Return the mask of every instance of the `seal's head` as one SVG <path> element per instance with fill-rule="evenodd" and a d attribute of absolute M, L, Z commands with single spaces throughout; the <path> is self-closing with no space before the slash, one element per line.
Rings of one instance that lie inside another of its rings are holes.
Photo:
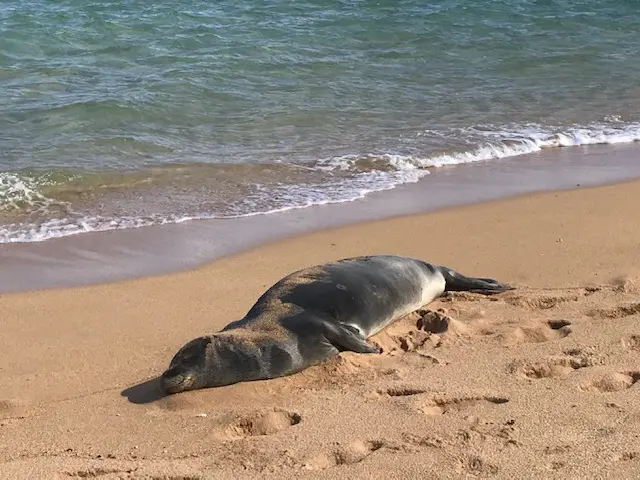
<path fill-rule="evenodd" d="M 210 370 L 208 359 L 211 355 L 212 337 L 201 337 L 191 341 L 179 350 L 173 358 L 168 369 L 162 374 L 161 381 L 161 387 L 168 394 L 201 388 L 206 386 L 206 380 L 209 376 L 208 370 Z"/>
<path fill-rule="evenodd" d="M 220 333 L 215 335 L 197 338 L 189 342 L 178 351 L 171 361 L 169 368 L 161 376 L 161 386 L 164 392 L 169 394 L 210 387 L 222 386 L 253 378 L 260 370 L 259 349 L 252 340 L 229 333 Z"/>

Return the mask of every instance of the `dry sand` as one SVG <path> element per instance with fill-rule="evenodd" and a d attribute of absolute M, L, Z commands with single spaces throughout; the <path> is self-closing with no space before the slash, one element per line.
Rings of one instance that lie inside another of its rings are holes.
<path fill-rule="evenodd" d="M 612 186 L 535 195 L 350 227 L 286 240 L 188 272 L 97 286 L 7 295 L 0 297 L 0 478 L 391 478 L 638 478 L 640 474 L 640 200 L 640 181 Z M 375 339 L 386 351 L 380 355 L 344 354 L 292 377 L 191 392 L 158 399 L 154 383 L 142 383 L 163 371 L 175 351 L 192 337 L 212 332 L 244 314 L 264 289 L 294 269 L 347 256 L 379 253 L 411 255 L 476 276 L 490 276 L 512 284 L 518 289 L 491 297 L 469 294 L 449 295 L 389 327 Z"/>

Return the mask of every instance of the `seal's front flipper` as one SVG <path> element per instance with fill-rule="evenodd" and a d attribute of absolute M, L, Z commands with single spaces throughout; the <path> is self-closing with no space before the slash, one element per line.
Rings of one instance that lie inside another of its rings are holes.
<path fill-rule="evenodd" d="M 356 328 L 347 325 L 330 323 L 326 322 L 324 334 L 328 341 L 340 351 L 352 351 L 358 353 L 380 353 L 380 348 L 369 344 Z"/>

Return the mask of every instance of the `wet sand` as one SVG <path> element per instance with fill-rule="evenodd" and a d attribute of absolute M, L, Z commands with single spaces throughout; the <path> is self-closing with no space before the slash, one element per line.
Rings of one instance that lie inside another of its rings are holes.
<path fill-rule="evenodd" d="M 640 476 L 640 224 L 637 220 L 640 182 L 544 193 L 335 229 L 283 240 L 188 271 L 99 285 L 1 295 L 3 324 L 0 348 L 0 477 L 5 478 L 459 478 L 634 478 Z M 295 269 L 348 256 L 382 253 L 410 255 L 475 276 L 489 276 L 514 285 L 516 290 L 489 297 L 465 293 L 445 296 L 372 338 L 385 349 L 382 355 L 341 354 L 332 360 L 290 377 L 161 397 L 153 380 L 185 341 L 220 328 L 243 315 L 267 287 Z"/>

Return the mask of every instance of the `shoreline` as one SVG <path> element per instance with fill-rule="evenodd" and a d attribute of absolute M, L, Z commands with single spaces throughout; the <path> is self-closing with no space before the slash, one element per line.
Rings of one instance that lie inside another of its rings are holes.
<path fill-rule="evenodd" d="M 636 160 L 640 146 L 633 144 L 583 146 L 551 149 L 508 159 L 438 168 L 415 184 L 406 184 L 388 191 L 372 193 L 363 199 L 346 203 L 330 204 L 266 215 L 233 219 L 197 220 L 176 224 L 81 234 L 42 242 L 7 244 L 0 245 L 0 258 L 4 267 L 0 273 L 0 293 L 5 293 L 98 284 L 182 271 L 200 267 L 212 261 L 290 237 L 357 224 L 436 211 L 446 208 L 498 200 L 543 192 L 612 184 L 640 178 L 640 163 Z"/>
<path fill-rule="evenodd" d="M 638 294 L 640 290 L 640 225 L 635 220 L 640 187 L 639 180 L 606 186 L 535 194 L 343 227 L 284 239 L 191 270 L 106 284 L 2 295 L 3 334 L 0 338 L 0 430 L 0 470 L 2 478 L 58 478 L 95 476 L 145 478 L 176 476 L 185 478 L 379 478 L 393 471 L 404 478 L 450 478 L 468 475 L 492 475 L 498 478 L 548 478 L 549 474 L 570 478 L 633 478 L 640 474 L 635 438 L 640 427 L 640 407 L 635 400 L 640 383 L 640 343 Z M 384 346 L 386 354 L 369 356 L 344 352 L 332 360 L 285 378 L 237 384 L 164 397 L 150 396 L 151 380 L 161 373 L 177 349 L 190 339 L 214 332 L 245 313 L 258 296 L 279 278 L 301 267 L 355 255 L 393 253 L 417 257 L 474 276 L 488 276 L 513 285 L 516 290 L 493 296 L 458 294 L 438 299 L 425 308 L 442 316 L 446 329 L 425 330 L 410 316 L 393 324 L 373 339 Z"/>

